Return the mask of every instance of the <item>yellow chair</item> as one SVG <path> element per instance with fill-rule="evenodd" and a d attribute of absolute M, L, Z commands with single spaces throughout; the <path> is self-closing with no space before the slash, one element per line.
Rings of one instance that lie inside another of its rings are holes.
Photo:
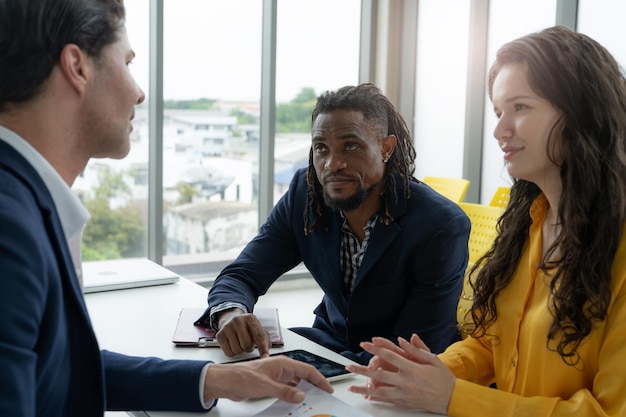
<path fill-rule="evenodd" d="M 438 177 L 427 176 L 421 180 L 440 194 L 457 203 L 462 201 L 470 185 L 470 181 L 465 179 Z"/>
<path fill-rule="evenodd" d="M 469 273 L 475 262 L 489 250 L 493 243 L 497 235 L 496 225 L 499 218 L 504 212 L 504 208 L 472 203 L 461 202 L 459 205 L 470 219 L 471 225 L 471 229 L 468 241 L 469 259 L 468 265 L 466 269 L 463 288 L 461 296 L 459 300 L 457 311 L 457 318 L 460 328 L 465 321 L 467 312 L 470 310 L 473 300 L 473 291 L 469 283 Z M 462 338 L 467 336 L 461 331 Z"/>
<path fill-rule="evenodd" d="M 504 208 L 472 203 L 460 202 L 459 205 L 469 218 L 471 223 L 471 229 L 468 242 L 469 256 L 469 262 L 474 263 L 483 255 L 484 255 L 491 246 L 497 234 L 496 225 L 499 218 L 504 212 Z"/>
<path fill-rule="evenodd" d="M 509 197 L 510 187 L 502 186 L 498 187 L 491 200 L 489 204 L 490 206 L 506 208 L 509 201 Z"/>

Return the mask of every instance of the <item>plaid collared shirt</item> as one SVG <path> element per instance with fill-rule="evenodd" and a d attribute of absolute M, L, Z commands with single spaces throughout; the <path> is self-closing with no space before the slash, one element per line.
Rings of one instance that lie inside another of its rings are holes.
<path fill-rule="evenodd" d="M 350 228 L 346 219 L 341 213 L 343 220 L 342 227 L 342 232 L 340 252 L 340 266 L 344 279 L 344 284 L 347 296 L 350 294 L 354 286 L 358 271 L 366 251 L 368 245 L 371 232 L 375 226 L 379 214 L 375 214 L 367 223 L 363 229 L 365 234 L 362 244 L 360 244 L 358 239 Z"/>

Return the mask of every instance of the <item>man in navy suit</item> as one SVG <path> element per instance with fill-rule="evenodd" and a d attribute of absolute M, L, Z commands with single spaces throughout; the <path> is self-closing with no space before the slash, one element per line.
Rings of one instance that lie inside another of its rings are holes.
<path fill-rule="evenodd" d="M 80 237 L 89 214 L 69 188 L 92 156 L 122 158 L 129 152 L 134 106 L 144 101 L 144 95 L 130 74 L 128 66 L 133 57 L 124 26 L 124 7 L 121 0 L 1 0 L 0 5 L 0 416 L 102 416 L 105 410 L 160 410 L 205 411 L 213 406 L 217 397 L 240 399 L 273 396 L 291 402 L 301 402 L 304 394 L 290 385 L 294 380 L 305 379 L 331 393 L 332 388 L 322 375 L 311 366 L 284 358 L 225 365 L 204 362 L 132 357 L 100 350 L 85 307 L 80 284 Z"/>
<path fill-rule="evenodd" d="M 208 308 L 200 321 L 218 330 L 217 339 L 226 354 L 232 355 L 258 348 L 262 357 L 268 354 L 269 345 L 268 336 L 252 313 L 255 302 L 280 275 L 302 262 L 325 293 L 315 312 L 313 327 L 291 329 L 362 364 L 371 356 L 360 348 L 361 342 L 378 335 L 394 341 L 400 336 L 407 339 L 416 332 L 435 353 L 440 352 L 457 339 L 456 311 L 468 257 L 469 219 L 458 206 L 413 177 L 415 152 L 410 134 L 402 117 L 377 87 L 371 84 L 344 87 L 320 96 L 312 115 L 312 140 L 308 168 L 296 172 L 287 192 L 276 205 L 258 234 L 244 249 L 237 259 L 221 272 L 209 293 Z"/>

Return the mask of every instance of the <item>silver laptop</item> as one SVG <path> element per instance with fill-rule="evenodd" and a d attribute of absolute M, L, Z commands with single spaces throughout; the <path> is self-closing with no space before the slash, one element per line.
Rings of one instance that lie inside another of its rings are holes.
<path fill-rule="evenodd" d="M 175 283 L 180 279 L 179 275 L 156 263 L 146 258 L 130 258 L 126 259 L 99 261 L 93 261 L 83 262 L 83 293 L 89 293 L 132 288 L 168 284 Z"/>

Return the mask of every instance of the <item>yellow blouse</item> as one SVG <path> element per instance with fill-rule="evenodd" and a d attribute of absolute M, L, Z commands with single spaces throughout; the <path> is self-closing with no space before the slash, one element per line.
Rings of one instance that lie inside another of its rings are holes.
<path fill-rule="evenodd" d="M 542 195 L 534 202 L 530 212 L 533 222 L 530 228 L 529 240 L 513 280 L 496 299 L 498 318 L 488 332 L 498 338 L 497 343 L 490 343 L 488 336 L 482 339 L 467 338 L 450 346 L 440 357 L 458 378 L 449 404 L 448 415 L 455 417 L 489 416 L 494 417 L 591 416 L 626 416 L 626 267 L 626 237 L 623 233 L 612 267 L 612 298 L 606 319 L 594 327 L 591 334 L 584 339 L 578 349 L 581 361 L 575 366 L 567 366 L 555 351 L 547 348 L 547 333 L 553 317 L 548 310 L 549 278 L 535 266 L 540 263 L 542 250 L 542 225 L 547 209 L 547 200 Z M 498 390 L 487 387 L 495 380 Z"/>

